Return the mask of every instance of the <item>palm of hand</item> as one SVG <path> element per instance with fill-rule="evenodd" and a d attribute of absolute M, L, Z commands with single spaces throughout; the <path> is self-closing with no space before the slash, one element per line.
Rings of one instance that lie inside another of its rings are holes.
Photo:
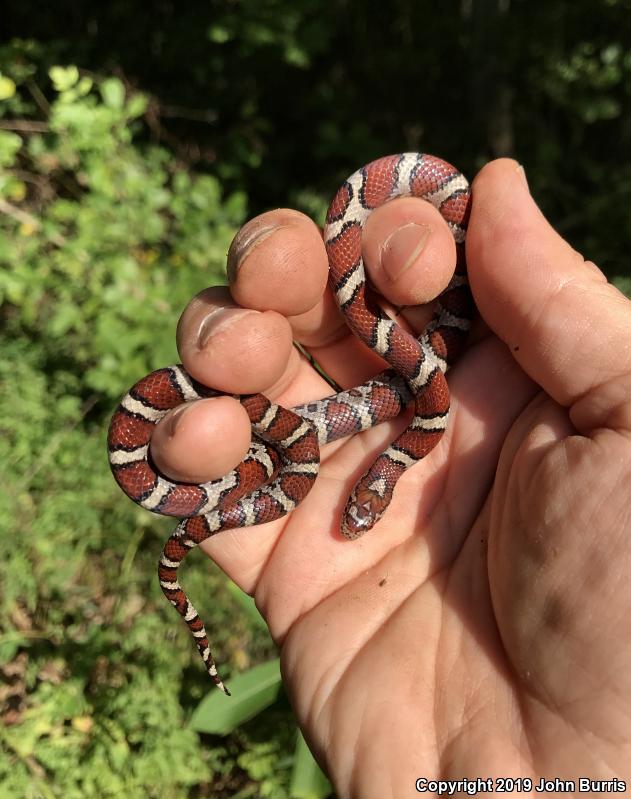
<path fill-rule="evenodd" d="M 622 632 L 601 627 L 602 645 L 593 650 L 593 616 L 609 598 L 602 585 L 614 586 L 624 549 L 609 563 L 592 559 L 595 546 L 612 552 L 599 536 L 576 540 L 577 520 L 599 517 L 603 493 L 615 478 L 605 459 L 580 450 L 582 438 L 557 439 L 570 431 L 567 413 L 539 394 L 518 415 L 507 437 L 508 409 L 519 407 L 533 390 L 498 341 L 487 338 L 453 372 L 454 399 L 450 429 L 443 444 L 429 460 L 410 471 L 397 490 L 396 502 L 376 529 L 360 542 L 346 542 L 333 532 L 352 480 L 393 431 L 370 431 L 370 445 L 353 438 L 325 460 L 317 485 L 298 511 L 284 521 L 271 555 L 262 566 L 256 595 L 275 634 L 284 639 L 284 670 L 312 743 L 343 780 L 362 774 L 358 795 L 381 795 L 398 772 L 406 785 L 416 775 L 510 772 L 517 776 L 559 772 L 558 752 L 545 763 L 551 726 L 564 741 L 568 766 L 577 761 L 599 763 L 598 735 L 606 732 L 613 707 L 592 708 L 592 686 L 615 656 Z M 471 392 L 481 373 L 503 374 L 503 385 L 486 384 L 483 397 Z M 502 419 L 491 404 L 482 412 L 484 399 L 501 394 Z M 604 535 L 611 519 L 625 510 L 619 505 L 600 518 Z M 565 567 L 570 560 L 588 567 L 588 574 Z M 382 774 L 387 785 L 377 785 Z"/>

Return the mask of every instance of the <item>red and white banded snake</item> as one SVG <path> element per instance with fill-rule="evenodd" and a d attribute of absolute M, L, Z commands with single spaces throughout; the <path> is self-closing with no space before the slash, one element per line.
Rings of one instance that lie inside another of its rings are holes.
<path fill-rule="evenodd" d="M 156 471 L 148 452 L 153 428 L 168 411 L 185 402 L 219 394 L 193 380 L 180 365 L 160 369 L 143 378 L 126 393 L 112 418 L 108 438 L 109 461 L 116 480 L 127 495 L 143 507 L 159 514 L 185 517 L 165 544 L 159 563 L 159 577 L 162 590 L 190 628 L 209 675 L 220 688 L 228 693 L 217 673 L 205 627 L 177 580 L 178 567 L 189 551 L 210 536 L 227 529 L 250 526 L 276 520 L 294 509 L 310 491 L 318 474 L 320 445 L 357 433 L 398 415 L 409 404 L 414 402 L 414 416 L 408 428 L 380 455 L 352 491 L 340 526 L 343 534 L 352 540 L 370 529 L 386 510 L 400 475 L 435 448 L 445 429 L 449 410 L 449 393 L 444 373 L 462 350 L 469 327 L 472 304 L 466 272 L 464 241 L 472 194 L 467 181 L 453 166 L 431 155 L 407 153 L 380 158 L 354 173 L 339 189 L 327 213 L 324 238 L 329 260 L 329 285 L 350 329 L 368 346 L 385 359 L 392 367 L 359 387 L 287 410 L 258 394 L 238 397 L 250 417 L 254 439 L 246 459 L 223 478 L 199 485 L 172 482 Z M 362 227 L 372 210 L 402 195 L 422 198 L 435 205 L 449 226 L 456 242 L 457 260 L 454 276 L 437 300 L 434 317 L 417 340 L 367 299 L 361 244 Z"/>

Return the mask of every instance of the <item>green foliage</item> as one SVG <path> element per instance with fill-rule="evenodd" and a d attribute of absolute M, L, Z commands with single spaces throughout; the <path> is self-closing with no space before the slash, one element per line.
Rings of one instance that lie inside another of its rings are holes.
<path fill-rule="evenodd" d="M 173 521 L 152 517 L 125 501 L 111 479 L 105 457 L 105 423 L 116 399 L 140 374 L 176 358 L 173 340 L 176 317 L 192 294 L 221 278 L 228 245 L 246 210 L 243 193 L 224 197 L 215 177 L 189 174 L 166 149 L 142 142 L 145 96 L 127 91 L 118 78 L 94 79 L 71 67 L 52 67 L 46 121 L 21 133 L 0 129 L 0 292 L 3 326 L 0 371 L 0 529 L 0 672 L 4 675 L 3 731 L 0 735 L 0 794 L 30 797 L 180 797 L 238 771 L 230 784 L 253 785 L 251 772 L 236 763 L 248 741 L 205 749 L 186 721 L 190 706 L 210 688 L 186 631 L 163 598 L 155 578 L 156 556 Z M 222 577 L 191 572 L 186 583 L 193 594 L 225 596 L 214 616 L 217 650 L 230 650 L 239 666 L 248 665 L 244 647 L 255 653 L 271 649 L 268 638 L 237 621 Z M 11 70 L 20 93 L 31 73 Z"/>
<path fill-rule="evenodd" d="M 148 551 L 139 555 L 148 525 L 135 510 L 122 506 L 101 465 L 103 457 L 102 430 L 82 423 L 83 412 L 75 380 L 48 381 L 41 350 L 17 339 L 6 347 L 0 375 L 2 426 L 0 437 L 4 489 L 0 505 L 2 585 L 0 652 L 9 700 L 2 740 L 0 783 L 7 796 L 177 796 L 176 787 L 208 780 L 212 773 L 194 734 L 183 727 L 183 712 L 174 689 L 181 680 L 182 662 L 173 661 L 162 642 L 172 620 L 160 611 L 162 603 L 152 579 L 157 539 L 144 541 Z"/>
<path fill-rule="evenodd" d="M 192 177 L 163 149 L 151 145 L 140 150 L 132 143 L 137 119 L 146 108 L 146 99 L 138 94 L 126 97 L 122 83 L 114 78 L 103 81 L 95 92 L 90 79 L 80 78 L 76 68 L 53 67 L 50 74 L 58 94 L 51 105 L 47 133 L 34 133 L 25 142 L 13 132 L 0 131 L 0 161 L 4 167 L 3 188 L 8 200 L 21 198 L 28 188 L 15 176 L 19 162 L 27 161 L 37 194 L 31 202 L 45 204 L 39 215 L 4 216 L 0 237 L 0 300 L 11 304 L 10 330 L 35 336 L 49 358 L 65 362 L 72 374 L 81 373 L 83 388 L 113 399 L 149 367 L 175 360 L 172 323 L 187 300 L 203 285 L 219 280 L 230 240 L 245 211 L 245 198 L 238 193 L 223 201 L 217 180 L 208 175 Z"/>

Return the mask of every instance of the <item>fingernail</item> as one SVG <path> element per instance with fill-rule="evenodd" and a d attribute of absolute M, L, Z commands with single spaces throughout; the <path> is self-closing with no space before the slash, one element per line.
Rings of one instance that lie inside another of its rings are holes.
<path fill-rule="evenodd" d="M 394 231 L 386 240 L 382 246 L 380 254 L 381 265 L 384 271 L 391 281 L 397 280 L 417 259 L 423 250 L 431 233 L 431 227 L 425 224 L 409 223 Z"/>
<path fill-rule="evenodd" d="M 207 345 L 210 338 L 221 330 L 225 330 L 237 321 L 247 315 L 259 313 L 257 311 L 239 308 L 217 308 L 206 316 L 201 323 L 198 331 L 197 342 L 198 349 L 202 349 Z"/>
<path fill-rule="evenodd" d="M 249 254 L 261 243 L 279 229 L 280 226 L 260 222 L 256 220 L 253 220 L 242 227 L 236 235 L 231 244 L 228 252 L 227 261 L 227 270 L 229 278 L 233 280 L 236 278 L 236 273 Z"/>
<path fill-rule="evenodd" d="M 170 436 L 174 435 L 179 424 L 184 415 L 188 412 L 195 403 L 193 400 L 184 404 L 175 409 L 168 417 L 168 432 Z"/>
<path fill-rule="evenodd" d="M 517 173 L 522 180 L 529 192 L 529 187 L 524 167 L 520 164 L 519 164 L 516 170 Z"/>

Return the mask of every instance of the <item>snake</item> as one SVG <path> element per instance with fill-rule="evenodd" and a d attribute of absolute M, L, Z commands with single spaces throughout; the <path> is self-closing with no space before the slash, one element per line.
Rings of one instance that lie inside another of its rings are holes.
<path fill-rule="evenodd" d="M 199 484 L 172 481 L 158 471 L 150 455 L 150 440 L 156 425 L 170 411 L 184 403 L 223 394 L 196 381 L 180 364 L 159 369 L 141 379 L 126 393 L 111 418 L 108 436 L 109 462 L 116 482 L 131 499 L 149 511 L 182 519 L 165 544 L 159 559 L 158 576 L 162 591 L 189 628 L 210 678 L 226 695 L 230 693 L 219 675 L 205 626 L 178 580 L 178 569 L 188 553 L 206 539 L 224 530 L 253 526 L 277 520 L 294 510 L 307 496 L 318 476 L 321 446 L 361 432 L 396 417 L 413 404 L 413 416 L 408 426 L 374 461 L 352 489 L 341 519 L 341 532 L 348 540 L 360 537 L 380 520 L 392 499 L 396 484 L 403 473 L 434 450 L 446 428 L 451 400 L 445 373 L 464 349 L 474 306 L 468 282 L 464 244 L 471 204 L 471 189 L 465 177 L 451 164 L 433 155 L 409 152 L 379 158 L 353 173 L 339 188 L 327 212 L 323 236 L 329 264 L 328 284 L 348 328 L 368 347 L 387 362 L 390 367 L 361 385 L 287 410 L 261 394 L 236 396 L 248 414 L 252 429 L 252 444 L 244 460 L 225 477 Z M 408 332 L 379 306 L 375 293 L 367 283 L 362 252 L 362 232 L 369 214 L 389 201 L 406 195 L 426 200 L 439 211 L 451 231 L 456 245 L 456 266 L 449 283 L 435 300 L 433 317 L 418 338 Z"/>

